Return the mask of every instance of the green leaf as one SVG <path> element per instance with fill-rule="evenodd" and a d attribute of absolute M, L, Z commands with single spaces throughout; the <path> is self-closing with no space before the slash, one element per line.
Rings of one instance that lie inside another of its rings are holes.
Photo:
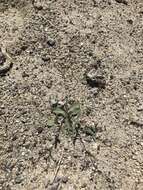
<path fill-rule="evenodd" d="M 53 113 L 56 115 L 66 117 L 66 113 L 62 108 L 58 107 L 56 107 L 55 109 L 54 107 Z"/>
<path fill-rule="evenodd" d="M 48 120 L 47 125 L 50 129 L 52 127 L 55 126 L 55 122 L 54 118 L 52 118 Z"/>
<path fill-rule="evenodd" d="M 67 117 L 65 120 L 65 129 L 64 127 L 66 134 L 66 135 L 70 135 L 71 137 L 72 133 L 72 130 L 73 132 L 72 126 L 69 120 L 68 119 Z"/>
<path fill-rule="evenodd" d="M 68 111 L 71 116 L 75 116 L 80 114 L 80 104 L 79 103 L 75 103 L 70 107 L 69 111 Z"/>
<path fill-rule="evenodd" d="M 65 125 L 66 129 L 69 129 L 70 128 L 70 124 L 68 118 L 66 118 L 65 121 Z"/>

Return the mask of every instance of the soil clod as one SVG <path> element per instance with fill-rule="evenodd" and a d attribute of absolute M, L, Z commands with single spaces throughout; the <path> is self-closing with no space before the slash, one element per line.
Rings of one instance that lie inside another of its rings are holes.
<path fill-rule="evenodd" d="M 118 3 L 121 3 L 127 5 L 128 5 L 128 2 L 125 0 L 114 0 Z"/>
<path fill-rule="evenodd" d="M 86 77 L 87 83 L 90 87 L 95 88 L 95 87 L 98 88 L 105 88 L 106 83 L 105 79 L 102 74 L 98 73 L 98 71 L 94 70 L 92 70 L 90 71 L 86 74 Z"/>

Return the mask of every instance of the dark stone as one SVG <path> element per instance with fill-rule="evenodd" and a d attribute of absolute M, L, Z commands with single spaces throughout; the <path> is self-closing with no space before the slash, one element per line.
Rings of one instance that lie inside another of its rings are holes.
<path fill-rule="evenodd" d="M 25 71 L 22 73 L 22 77 L 24 77 L 22 78 L 29 77 L 29 73 L 28 75 Z"/>
<path fill-rule="evenodd" d="M 61 178 L 61 182 L 63 183 L 67 183 L 69 179 L 67 179 L 69 178 L 65 176 Z"/>
<path fill-rule="evenodd" d="M 143 11 L 140 11 L 139 14 L 143 14 Z"/>
<path fill-rule="evenodd" d="M 51 38 L 47 40 L 47 44 L 52 47 L 54 46 L 56 42 L 55 41 L 55 40 Z"/>
<path fill-rule="evenodd" d="M 50 61 L 50 57 L 47 55 L 43 55 L 42 58 L 43 61 L 45 62 Z"/>
<path fill-rule="evenodd" d="M 87 186 L 86 182 L 85 184 L 84 182 L 81 186 L 82 189 L 86 188 Z"/>
<path fill-rule="evenodd" d="M 93 52 L 91 51 L 87 54 L 91 57 L 93 56 Z"/>
<path fill-rule="evenodd" d="M 29 47 L 25 44 L 22 44 L 21 46 L 21 50 L 24 51 Z"/>
<path fill-rule="evenodd" d="M 125 0 L 114 0 L 118 3 L 121 3 L 125 5 L 128 5 L 128 2 Z"/>
<path fill-rule="evenodd" d="M 12 61 L 9 65 L 4 67 L 0 69 L 0 76 L 5 76 L 8 71 L 12 68 L 13 64 Z"/>
<path fill-rule="evenodd" d="M 90 90 L 90 91 L 92 95 L 96 96 L 99 92 L 99 88 L 95 87 Z"/>
<path fill-rule="evenodd" d="M 43 7 L 41 1 L 42 0 L 32 0 L 33 7 L 38 10 L 39 10 L 39 11 L 43 9 Z"/>
<path fill-rule="evenodd" d="M 43 127 L 39 127 L 37 128 L 38 134 L 42 133 L 43 129 Z"/>
<path fill-rule="evenodd" d="M 6 58 L 5 55 L 1 52 L 1 48 L 0 50 L 0 65 L 2 65 L 6 62 Z"/>
<path fill-rule="evenodd" d="M 90 72 L 86 74 L 86 80 L 88 85 L 93 88 L 95 87 L 98 88 L 105 88 L 106 82 L 103 76 L 95 71 L 90 71 Z"/>
<path fill-rule="evenodd" d="M 126 21 L 130 24 L 133 24 L 133 20 L 130 19 Z"/>
<path fill-rule="evenodd" d="M 18 140 L 16 139 L 19 138 L 15 135 L 12 137 L 12 141 Z"/>

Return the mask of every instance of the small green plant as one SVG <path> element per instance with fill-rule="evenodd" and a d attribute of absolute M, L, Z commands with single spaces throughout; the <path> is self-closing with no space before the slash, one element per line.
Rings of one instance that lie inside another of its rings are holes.
<path fill-rule="evenodd" d="M 52 125 L 57 126 L 58 130 L 57 129 L 58 138 L 61 131 L 65 134 L 71 137 L 74 142 L 77 135 L 77 131 L 80 126 L 80 124 L 79 120 L 81 112 L 80 105 L 78 102 L 70 102 L 70 104 L 67 100 L 64 104 L 61 104 L 57 102 L 56 104 L 52 105 L 52 113 L 55 115 L 54 120 L 49 120 L 49 124 L 47 125 L 51 126 Z"/>
<path fill-rule="evenodd" d="M 49 155 L 52 160 L 54 160 L 54 158 L 52 156 L 52 151 L 54 147 L 57 148 L 57 146 L 60 142 L 60 135 L 66 134 L 65 135 L 69 137 L 70 137 L 73 143 L 74 146 L 77 139 L 79 141 L 81 145 L 81 149 L 90 160 L 94 167 L 96 168 L 95 162 L 95 158 L 86 146 L 83 138 L 86 136 L 90 136 L 94 140 L 95 135 L 96 131 L 96 128 L 88 126 L 81 126 L 80 118 L 81 114 L 81 107 L 79 102 L 71 101 L 70 102 L 67 98 L 65 102 L 53 101 L 52 100 L 51 107 L 51 111 L 53 115 L 52 120 L 51 118 L 48 122 L 48 127 L 54 127 L 54 140 L 53 145 L 49 151 Z M 63 155 L 62 154 L 61 160 L 60 158 L 59 165 L 55 173 L 54 179 L 55 179 L 59 170 L 62 158 L 63 158 Z M 63 149 L 63 153 L 64 155 L 64 147 Z"/>

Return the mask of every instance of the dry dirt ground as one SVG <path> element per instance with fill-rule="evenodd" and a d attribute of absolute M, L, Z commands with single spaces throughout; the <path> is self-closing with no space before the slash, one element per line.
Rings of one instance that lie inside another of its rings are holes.
<path fill-rule="evenodd" d="M 82 189 L 89 190 L 143 190 L 143 0 L 12 0 L 0 0 L 0 44 L 1 48 L 0 55 L 0 190 L 78 190 Z M 49 128 L 47 125 L 48 121 L 51 116 L 51 108 L 49 102 L 50 97 L 53 102 L 56 96 L 59 101 L 63 101 L 67 96 L 71 99 L 80 102 L 82 112 L 80 120 L 83 128 L 88 127 L 94 128 L 94 135 L 86 134 L 81 134 L 84 145 L 92 155 L 86 154 L 84 147 L 79 138 L 74 146 L 70 138 L 62 134 L 60 138 L 57 148 L 53 147 L 56 130 L 54 127 Z M 7 65 L 11 62 L 14 64 L 9 67 Z"/>

